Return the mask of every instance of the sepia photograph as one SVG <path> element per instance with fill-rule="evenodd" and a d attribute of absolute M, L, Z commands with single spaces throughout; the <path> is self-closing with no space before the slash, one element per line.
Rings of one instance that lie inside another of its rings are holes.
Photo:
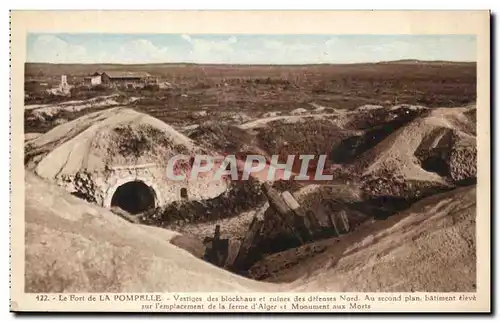
<path fill-rule="evenodd" d="M 248 292 L 320 294 L 316 301 L 328 301 L 329 292 L 372 292 L 378 301 L 398 301 L 398 292 L 407 292 L 406 302 L 459 300 L 457 292 L 475 298 L 478 280 L 477 228 L 478 164 L 478 39 L 475 34 L 325 33 L 232 33 L 26 32 L 23 68 L 24 242 L 23 293 L 37 294 L 37 301 L 50 300 L 52 294 L 70 293 L 74 303 L 82 293 L 113 293 L 117 301 L 121 293 L 136 293 L 154 302 L 152 293 L 180 292 L 171 299 L 197 303 L 196 292 L 229 292 L 235 301 L 254 302 Z M 325 309 L 320 305 L 292 304 L 293 309 Z M 348 293 L 340 298 L 347 301 L 371 299 Z M 343 307 L 332 299 L 330 310 Z"/>

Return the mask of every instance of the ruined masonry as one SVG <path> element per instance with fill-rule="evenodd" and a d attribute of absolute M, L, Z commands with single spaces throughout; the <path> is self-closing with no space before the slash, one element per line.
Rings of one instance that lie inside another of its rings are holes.
<path fill-rule="evenodd" d="M 119 207 L 131 213 L 139 213 L 151 208 L 162 206 L 171 202 L 184 199 L 195 200 L 214 198 L 227 190 L 229 185 L 223 180 L 216 181 L 211 177 L 189 181 L 173 181 L 167 179 L 166 166 L 169 159 L 178 154 L 191 155 L 202 151 L 191 140 L 160 120 L 127 108 L 118 107 L 89 114 L 67 123 L 63 124 L 36 138 L 27 142 L 26 159 L 27 167 L 33 169 L 36 174 L 63 187 L 69 192 L 83 199 L 107 207 Z"/>

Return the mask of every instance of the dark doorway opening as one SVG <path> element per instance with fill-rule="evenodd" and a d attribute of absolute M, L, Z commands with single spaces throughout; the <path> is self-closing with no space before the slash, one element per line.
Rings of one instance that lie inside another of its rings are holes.
<path fill-rule="evenodd" d="M 111 205 L 113 207 L 118 207 L 132 214 L 138 214 L 147 210 L 155 207 L 155 193 L 153 189 L 141 181 L 132 181 L 124 184 L 117 188 L 112 198 Z"/>
<path fill-rule="evenodd" d="M 434 172 L 441 176 L 447 176 L 450 174 L 450 170 L 448 162 L 447 162 L 442 158 L 438 156 L 431 156 L 426 159 L 422 161 L 422 168 L 430 172 Z"/>

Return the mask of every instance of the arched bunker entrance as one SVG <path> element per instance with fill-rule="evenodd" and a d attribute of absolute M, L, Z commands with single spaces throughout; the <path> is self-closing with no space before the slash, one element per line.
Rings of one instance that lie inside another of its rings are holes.
<path fill-rule="evenodd" d="M 118 207 L 132 214 L 138 214 L 157 206 L 157 196 L 155 190 L 141 180 L 132 180 L 124 183 L 118 186 L 112 195 L 109 206 L 114 207 Z"/>

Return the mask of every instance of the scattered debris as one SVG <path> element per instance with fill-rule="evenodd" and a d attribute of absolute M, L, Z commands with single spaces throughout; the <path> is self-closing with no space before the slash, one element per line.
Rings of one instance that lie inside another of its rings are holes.
<path fill-rule="evenodd" d="M 255 214 L 245 235 L 241 240 L 235 240 L 231 238 L 221 239 L 220 225 L 216 225 L 214 236 L 205 240 L 207 249 L 204 258 L 211 263 L 242 275 L 247 274 L 250 267 L 265 254 L 265 244 L 275 242 L 275 235 L 287 236 L 296 240 L 296 248 L 317 240 L 349 233 L 351 229 L 348 218 L 344 212 L 329 213 L 322 207 L 306 210 L 298 202 L 288 190 L 281 194 L 267 183 L 262 183 L 262 189 L 268 200 L 273 217 L 268 216 L 261 220 Z M 287 246 L 292 249 L 293 244 Z"/>

